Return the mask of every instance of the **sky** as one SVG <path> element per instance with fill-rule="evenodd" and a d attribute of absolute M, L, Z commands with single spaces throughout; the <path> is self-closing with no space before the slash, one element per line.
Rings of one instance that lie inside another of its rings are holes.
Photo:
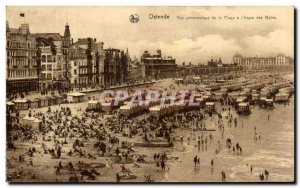
<path fill-rule="evenodd" d="M 31 33 L 42 33 L 47 32 L 63 34 L 66 23 L 69 24 L 72 37 L 75 41 L 79 38 L 84 38 L 91 37 L 103 42 L 105 48 L 118 48 L 122 50 L 128 49 L 131 57 L 135 57 L 139 58 L 146 49 L 151 53 L 156 53 L 157 48 L 162 50 L 162 55 L 175 57 L 177 64 L 182 64 L 182 62 L 192 62 L 192 64 L 206 64 L 208 60 L 212 58 L 216 59 L 222 58 L 223 63 L 232 63 L 232 58 L 234 54 L 238 53 L 244 56 L 261 56 L 265 57 L 272 56 L 282 53 L 288 56 L 294 57 L 294 11 L 293 7 L 29 7 L 31 6 L 24 7 L 8 6 L 6 9 L 6 17 L 10 27 L 16 28 L 20 26 L 24 21 L 29 24 Z M 158 15 L 169 15 L 171 19 L 149 19 L 149 14 Z M 137 14 L 139 17 L 139 23 L 131 23 L 128 17 L 132 14 Z M 209 17 L 209 20 L 199 19 L 185 19 L 188 17 Z M 256 18 L 258 15 L 264 19 L 244 19 L 243 16 Z M 265 19 L 265 16 L 274 17 L 277 19 Z M 25 13 L 25 19 L 19 16 L 21 13 Z M 225 19 L 225 16 L 236 18 L 234 19 Z M 177 18 L 178 16 L 185 18 L 182 20 Z M 212 20 L 213 15 L 218 19 Z"/>

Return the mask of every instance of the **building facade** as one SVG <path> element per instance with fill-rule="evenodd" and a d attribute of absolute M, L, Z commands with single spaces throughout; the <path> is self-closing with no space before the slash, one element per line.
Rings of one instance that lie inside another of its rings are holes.
<path fill-rule="evenodd" d="M 244 68 L 245 69 L 253 69 L 272 68 L 282 68 L 291 66 L 293 63 L 293 59 L 283 54 L 278 54 L 277 56 L 273 57 L 244 57 L 239 54 L 235 54 L 233 57 L 233 63 Z"/>
<path fill-rule="evenodd" d="M 113 85 L 125 83 L 127 82 L 128 74 L 128 64 L 129 60 L 128 57 L 128 52 L 120 51 L 122 50 L 111 48 L 109 48 L 104 50 L 105 54 L 104 65 L 104 81 L 105 85 Z"/>
<path fill-rule="evenodd" d="M 215 59 L 211 59 L 209 62 L 208 60 L 208 66 L 211 67 L 221 67 L 223 65 L 222 62 L 221 58 L 214 60 Z"/>
<path fill-rule="evenodd" d="M 37 45 L 35 39 L 35 37 L 30 34 L 29 25 L 27 24 L 22 24 L 19 28 L 15 29 L 16 28 L 10 28 L 7 21 L 6 32 L 6 37 L 7 41 L 6 45 L 7 59 L 6 73 L 7 75 L 6 79 L 7 93 L 11 94 L 21 92 L 26 92 L 33 91 L 37 90 L 38 74 L 37 51 Z"/>
<path fill-rule="evenodd" d="M 165 76 L 168 77 L 167 73 L 175 71 L 176 72 L 177 71 L 177 67 L 176 60 L 170 56 L 166 57 L 162 57 L 162 55 L 161 50 L 157 50 L 157 54 L 155 54 L 151 55 L 148 51 L 146 51 L 142 54 L 141 61 L 144 64 L 145 68 L 145 74 L 146 78 L 156 78 L 154 79 L 160 78 Z"/>
<path fill-rule="evenodd" d="M 72 43 L 72 41 L 69 26 L 70 25 L 66 24 L 65 31 L 63 36 L 58 33 L 38 33 L 34 34 L 37 44 L 38 56 L 37 61 L 40 66 L 39 77 L 39 90 L 41 91 L 57 89 L 60 90 L 65 90 L 69 88 L 68 62 L 68 49 Z"/>
<path fill-rule="evenodd" d="M 67 86 L 66 71 L 66 65 L 64 57 L 62 53 L 62 51 L 61 47 L 55 45 L 52 39 L 41 37 L 37 37 L 36 40 L 38 44 L 38 59 L 40 66 L 39 86 L 39 90 L 42 91 L 57 89 L 63 89 Z"/>
<path fill-rule="evenodd" d="M 96 39 L 88 38 L 84 39 L 80 39 L 69 47 L 69 56 L 68 54 L 69 64 L 68 62 L 69 67 L 70 83 L 72 87 L 80 87 L 78 88 L 96 85 L 102 85 L 104 82 L 104 52 L 103 48 L 104 42 L 97 42 Z"/>
<path fill-rule="evenodd" d="M 130 83 L 134 83 L 140 81 L 144 81 L 145 79 L 145 67 L 143 63 L 135 61 L 131 62 L 130 61 L 128 72 L 128 82 Z"/>

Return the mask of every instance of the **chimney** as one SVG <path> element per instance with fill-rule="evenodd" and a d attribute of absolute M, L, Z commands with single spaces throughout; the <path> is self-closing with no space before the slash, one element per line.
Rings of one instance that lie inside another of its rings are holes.
<path fill-rule="evenodd" d="M 161 57 L 161 50 L 157 50 L 157 54 Z"/>
<path fill-rule="evenodd" d="M 10 31 L 9 30 L 9 23 L 10 22 L 6 21 L 6 32 Z"/>
<path fill-rule="evenodd" d="M 21 27 L 19 29 L 21 33 L 25 35 L 30 34 L 29 28 L 29 24 L 21 24 Z"/>

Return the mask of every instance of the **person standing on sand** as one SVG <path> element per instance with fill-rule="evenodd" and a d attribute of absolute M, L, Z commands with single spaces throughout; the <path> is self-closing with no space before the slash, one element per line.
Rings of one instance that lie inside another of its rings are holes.
<path fill-rule="evenodd" d="M 270 114 L 268 114 L 268 121 L 270 118 Z"/>
<path fill-rule="evenodd" d="M 253 172 L 253 166 L 251 164 L 250 171 L 252 175 Z"/>
<path fill-rule="evenodd" d="M 214 166 L 213 168 L 214 163 L 212 158 L 211 163 L 211 175 L 212 175 L 214 171 Z"/>
<path fill-rule="evenodd" d="M 200 168 L 200 156 L 197 160 L 197 163 Z"/>
<path fill-rule="evenodd" d="M 116 173 L 116 182 L 119 183 L 120 181 L 120 177 L 119 173 Z"/>
<path fill-rule="evenodd" d="M 156 163 L 156 168 L 158 172 L 160 168 L 160 164 L 158 160 Z"/>
<path fill-rule="evenodd" d="M 197 161 L 197 157 L 198 159 L 197 154 L 194 158 L 193 163 L 194 161 L 195 167 L 196 169 Z"/>
<path fill-rule="evenodd" d="M 241 121 L 242 129 L 244 127 L 244 123 L 242 119 Z"/>
<path fill-rule="evenodd" d="M 164 172 L 165 170 L 165 163 L 163 159 L 161 162 L 161 167 Z"/>
<path fill-rule="evenodd" d="M 221 174 L 222 178 L 222 182 L 225 182 L 226 180 L 226 176 L 224 171 L 222 171 Z"/>
<path fill-rule="evenodd" d="M 268 179 L 269 173 L 265 168 L 264 174 L 265 172 L 266 181 Z"/>
<path fill-rule="evenodd" d="M 262 174 L 264 173 L 260 174 L 260 180 L 263 181 L 264 179 L 264 174 Z"/>
<path fill-rule="evenodd" d="M 235 129 L 237 126 L 237 120 L 238 119 L 234 118 Z"/>

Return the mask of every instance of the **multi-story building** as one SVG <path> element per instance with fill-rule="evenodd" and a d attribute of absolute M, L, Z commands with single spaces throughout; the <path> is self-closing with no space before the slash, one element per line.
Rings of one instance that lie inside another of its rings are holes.
<path fill-rule="evenodd" d="M 7 65 L 6 67 L 7 79 L 6 83 L 7 87 L 7 93 L 12 94 L 12 93 L 34 91 L 37 89 L 38 74 L 37 51 L 36 42 L 34 36 L 30 35 L 29 24 L 21 24 L 20 28 L 14 29 L 16 28 L 10 28 L 7 21 L 7 26 L 6 36 L 7 42 L 6 46 L 7 58 Z"/>
<path fill-rule="evenodd" d="M 80 39 L 71 46 L 69 48 L 69 54 L 68 56 L 69 62 L 70 84 L 74 87 L 85 87 L 98 84 L 103 84 L 104 80 L 104 52 L 103 48 L 104 42 L 96 42 L 96 39 L 86 38 L 84 39 Z"/>
<path fill-rule="evenodd" d="M 110 48 L 104 50 L 105 54 L 104 65 L 104 81 L 106 85 L 110 85 L 121 84 L 127 82 L 128 74 L 128 65 L 129 59 L 128 50 L 125 54 L 122 50 Z"/>
<path fill-rule="evenodd" d="M 131 62 L 130 61 L 128 72 L 128 81 L 130 82 L 143 81 L 145 78 L 145 67 L 143 63 L 135 61 Z"/>
<path fill-rule="evenodd" d="M 141 61 L 145 66 L 145 74 L 147 78 L 157 78 L 163 76 L 168 76 L 164 73 L 176 72 L 177 71 L 177 67 L 176 60 L 170 56 L 166 57 L 162 57 L 161 50 L 157 50 L 157 54 L 152 55 L 147 51 L 146 51 L 142 54 Z"/>
<path fill-rule="evenodd" d="M 275 68 L 282 67 L 280 68 L 291 66 L 291 58 L 286 56 L 283 54 L 278 54 L 277 56 L 273 57 L 244 57 L 239 54 L 235 54 L 233 57 L 233 63 L 244 68 L 245 69 L 254 69 L 271 68 Z"/>
<path fill-rule="evenodd" d="M 36 39 L 38 43 L 38 49 L 40 56 L 40 64 L 41 66 L 40 70 L 39 87 L 41 91 L 56 89 L 61 89 L 65 88 L 67 84 L 66 81 L 66 64 L 62 52 L 61 48 L 57 47 L 53 42 L 53 41 L 46 38 L 40 37 Z"/>
<path fill-rule="evenodd" d="M 217 58 L 216 60 L 212 59 L 209 61 L 208 62 L 208 66 L 211 67 L 221 67 L 222 65 L 222 61 L 220 57 L 217 61 Z"/>
<path fill-rule="evenodd" d="M 40 65 L 39 78 L 39 89 L 43 91 L 44 90 L 55 89 L 66 90 L 69 86 L 68 63 L 68 49 L 73 42 L 72 42 L 69 25 L 66 23 L 64 34 L 63 36 L 58 33 L 38 33 L 34 34 L 35 37 L 38 44 L 38 55 L 39 53 L 38 61 Z"/>

